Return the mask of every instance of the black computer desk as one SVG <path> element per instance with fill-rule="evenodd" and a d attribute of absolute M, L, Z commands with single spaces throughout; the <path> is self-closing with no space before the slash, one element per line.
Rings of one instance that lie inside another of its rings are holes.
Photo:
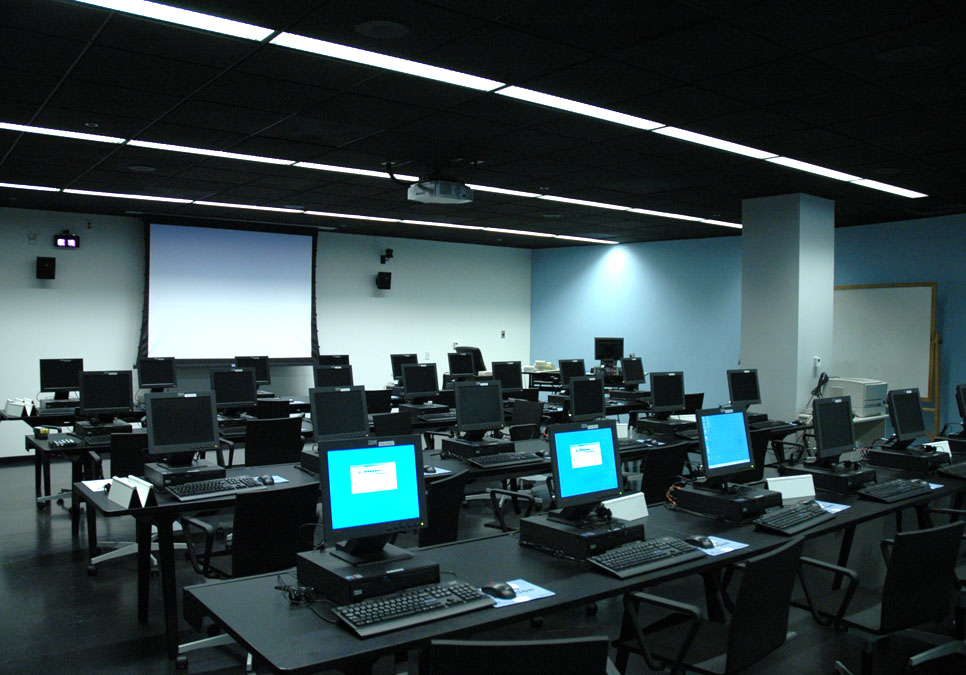
<path fill-rule="evenodd" d="M 46 508 L 51 500 L 63 497 L 71 498 L 71 492 L 52 494 L 51 481 L 51 458 L 56 457 L 63 457 L 71 461 L 71 483 L 95 477 L 95 461 L 90 452 L 103 448 L 80 445 L 57 448 L 50 446 L 51 441 L 63 439 L 77 439 L 69 434 L 49 434 L 47 438 L 38 438 L 33 434 L 26 434 L 25 439 L 25 451 L 34 451 L 35 479 L 35 496 L 39 508 Z M 74 503 L 71 508 L 72 522 L 72 534 L 77 535 L 79 526 L 78 504 Z"/>
<path fill-rule="evenodd" d="M 184 514 L 232 507 L 234 503 L 234 495 L 222 496 L 183 502 L 177 500 L 164 491 L 157 490 L 158 506 L 134 509 L 121 507 L 109 500 L 106 492 L 93 490 L 81 481 L 73 484 L 75 507 L 82 501 L 87 503 L 88 548 L 90 557 L 97 555 L 96 514 L 111 517 L 131 516 L 135 518 L 138 548 L 138 620 L 145 623 L 148 617 L 152 525 L 157 529 L 159 569 L 162 589 L 162 601 L 169 659 L 177 657 L 178 641 L 178 621 L 173 536 L 173 523 Z M 297 469 L 295 464 L 258 466 L 258 474 L 269 473 L 287 478 L 289 482 L 276 484 L 265 489 L 276 490 L 317 482 L 317 479 Z M 226 469 L 228 475 L 246 475 L 253 472 L 252 468 L 239 467 Z"/>

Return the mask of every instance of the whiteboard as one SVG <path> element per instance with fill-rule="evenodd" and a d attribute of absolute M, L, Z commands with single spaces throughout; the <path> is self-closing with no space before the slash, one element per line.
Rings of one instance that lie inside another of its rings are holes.
<path fill-rule="evenodd" d="M 833 310 L 833 362 L 828 372 L 833 376 L 860 377 L 886 381 L 890 389 L 918 387 L 923 401 L 931 402 L 932 342 L 935 329 L 936 283 L 855 286 L 835 287 Z"/>

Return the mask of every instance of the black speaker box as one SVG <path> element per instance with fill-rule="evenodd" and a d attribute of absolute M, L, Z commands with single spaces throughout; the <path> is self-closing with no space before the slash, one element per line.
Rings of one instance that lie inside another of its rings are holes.
<path fill-rule="evenodd" d="M 37 257 L 36 262 L 36 279 L 55 279 L 56 258 L 50 257 Z"/>
<path fill-rule="evenodd" d="M 379 272 L 376 276 L 376 285 L 377 289 L 386 290 L 391 289 L 391 273 L 387 272 Z"/>

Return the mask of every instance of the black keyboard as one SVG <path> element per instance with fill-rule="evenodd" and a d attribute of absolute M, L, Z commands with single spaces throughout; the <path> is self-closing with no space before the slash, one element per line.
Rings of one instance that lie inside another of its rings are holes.
<path fill-rule="evenodd" d="M 859 490 L 858 494 L 863 498 L 875 501 L 890 503 L 913 497 L 930 493 L 931 489 L 925 480 L 917 479 L 896 479 L 886 482 L 869 485 Z"/>
<path fill-rule="evenodd" d="M 826 511 L 813 501 L 808 501 L 771 510 L 753 521 L 758 529 L 774 533 L 790 536 L 823 522 L 833 519 L 835 515 Z"/>
<path fill-rule="evenodd" d="M 788 422 L 777 420 L 764 420 L 762 421 L 749 423 L 749 427 L 754 430 L 760 430 L 774 428 L 788 425 Z"/>
<path fill-rule="evenodd" d="M 167 490 L 180 501 L 188 501 L 236 493 L 240 490 L 263 487 L 259 481 L 250 476 L 236 476 L 230 477 L 189 482 L 178 485 L 168 486 Z"/>
<path fill-rule="evenodd" d="M 937 473 L 947 476 L 958 478 L 966 478 L 966 462 L 954 464 L 939 469 Z"/>
<path fill-rule="evenodd" d="M 489 468 L 511 466 L 521 464 L 529 464 L 538 461 L 542 461 L 544 458 L 534 453 L 516 452 L 502 452 L 489 455 L 485 455 L 466 458 L 466 462 L 480 468 Z"/>
<path fill-rule="evenodd" d="M 493 605 L 496 601 L 468 583 L 457 581 L 449 581 L 431 585 L 418 587 L 389 595 L 371 598 L 351 605 L 332 607 L 333 613 L 353 630 L 361 638 L 397 630 L 480 609 Z"/>
<path fill-rule="evenodd" d="M 419 414 L 418 418 L 425 422 L 455 422 L 456 420 L 455 414 L 450 412 L 451 413 L 435 413 Z"/>
<path fill-rule="evenodd" d="M 700 550 L 682 540 L 670 537 L 625 543 L 602 554 L 587 557 L 588 561 L 607 573 L 622 579 L 689 561 L 704 558 L 705 554 Z"/>
<path fill-rule="evenodd" d="M 618 450 L 620 451 L 644 448 L 654 448 L 666 446 L 666 442 L 652 438 L 623 438 L 618 440 Z"/>

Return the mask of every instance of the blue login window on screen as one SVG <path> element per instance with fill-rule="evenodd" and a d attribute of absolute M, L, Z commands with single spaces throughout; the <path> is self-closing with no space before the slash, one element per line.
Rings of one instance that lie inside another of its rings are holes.
<path fill-rule="evenodd" d="M 560 487 L 559 485 L 561 499 L 617 488 L 618 475 L 613 442 L 613 431 L 608 427 L 584 429 L 556 434 L 556 444 Z"/>
<path fill-rule="evenodd" d="M 416 463 L 413 459 L 416 450 L 413 445 L 397 445 L 384 447 L 367 447 L 356 449 L 328 451 L 328 476 L 330 492 L 330 505 L 333 530 L 419 518 L 419 499 Z"/>
<path fill-rule="evenodd" d="M 739 412 L 709 415 L 701 417 L 702 428 L 707 458 L 708 469 L 715 469 L 745 463 L 750 460 L 750 452 L 743 413 Z"/>

